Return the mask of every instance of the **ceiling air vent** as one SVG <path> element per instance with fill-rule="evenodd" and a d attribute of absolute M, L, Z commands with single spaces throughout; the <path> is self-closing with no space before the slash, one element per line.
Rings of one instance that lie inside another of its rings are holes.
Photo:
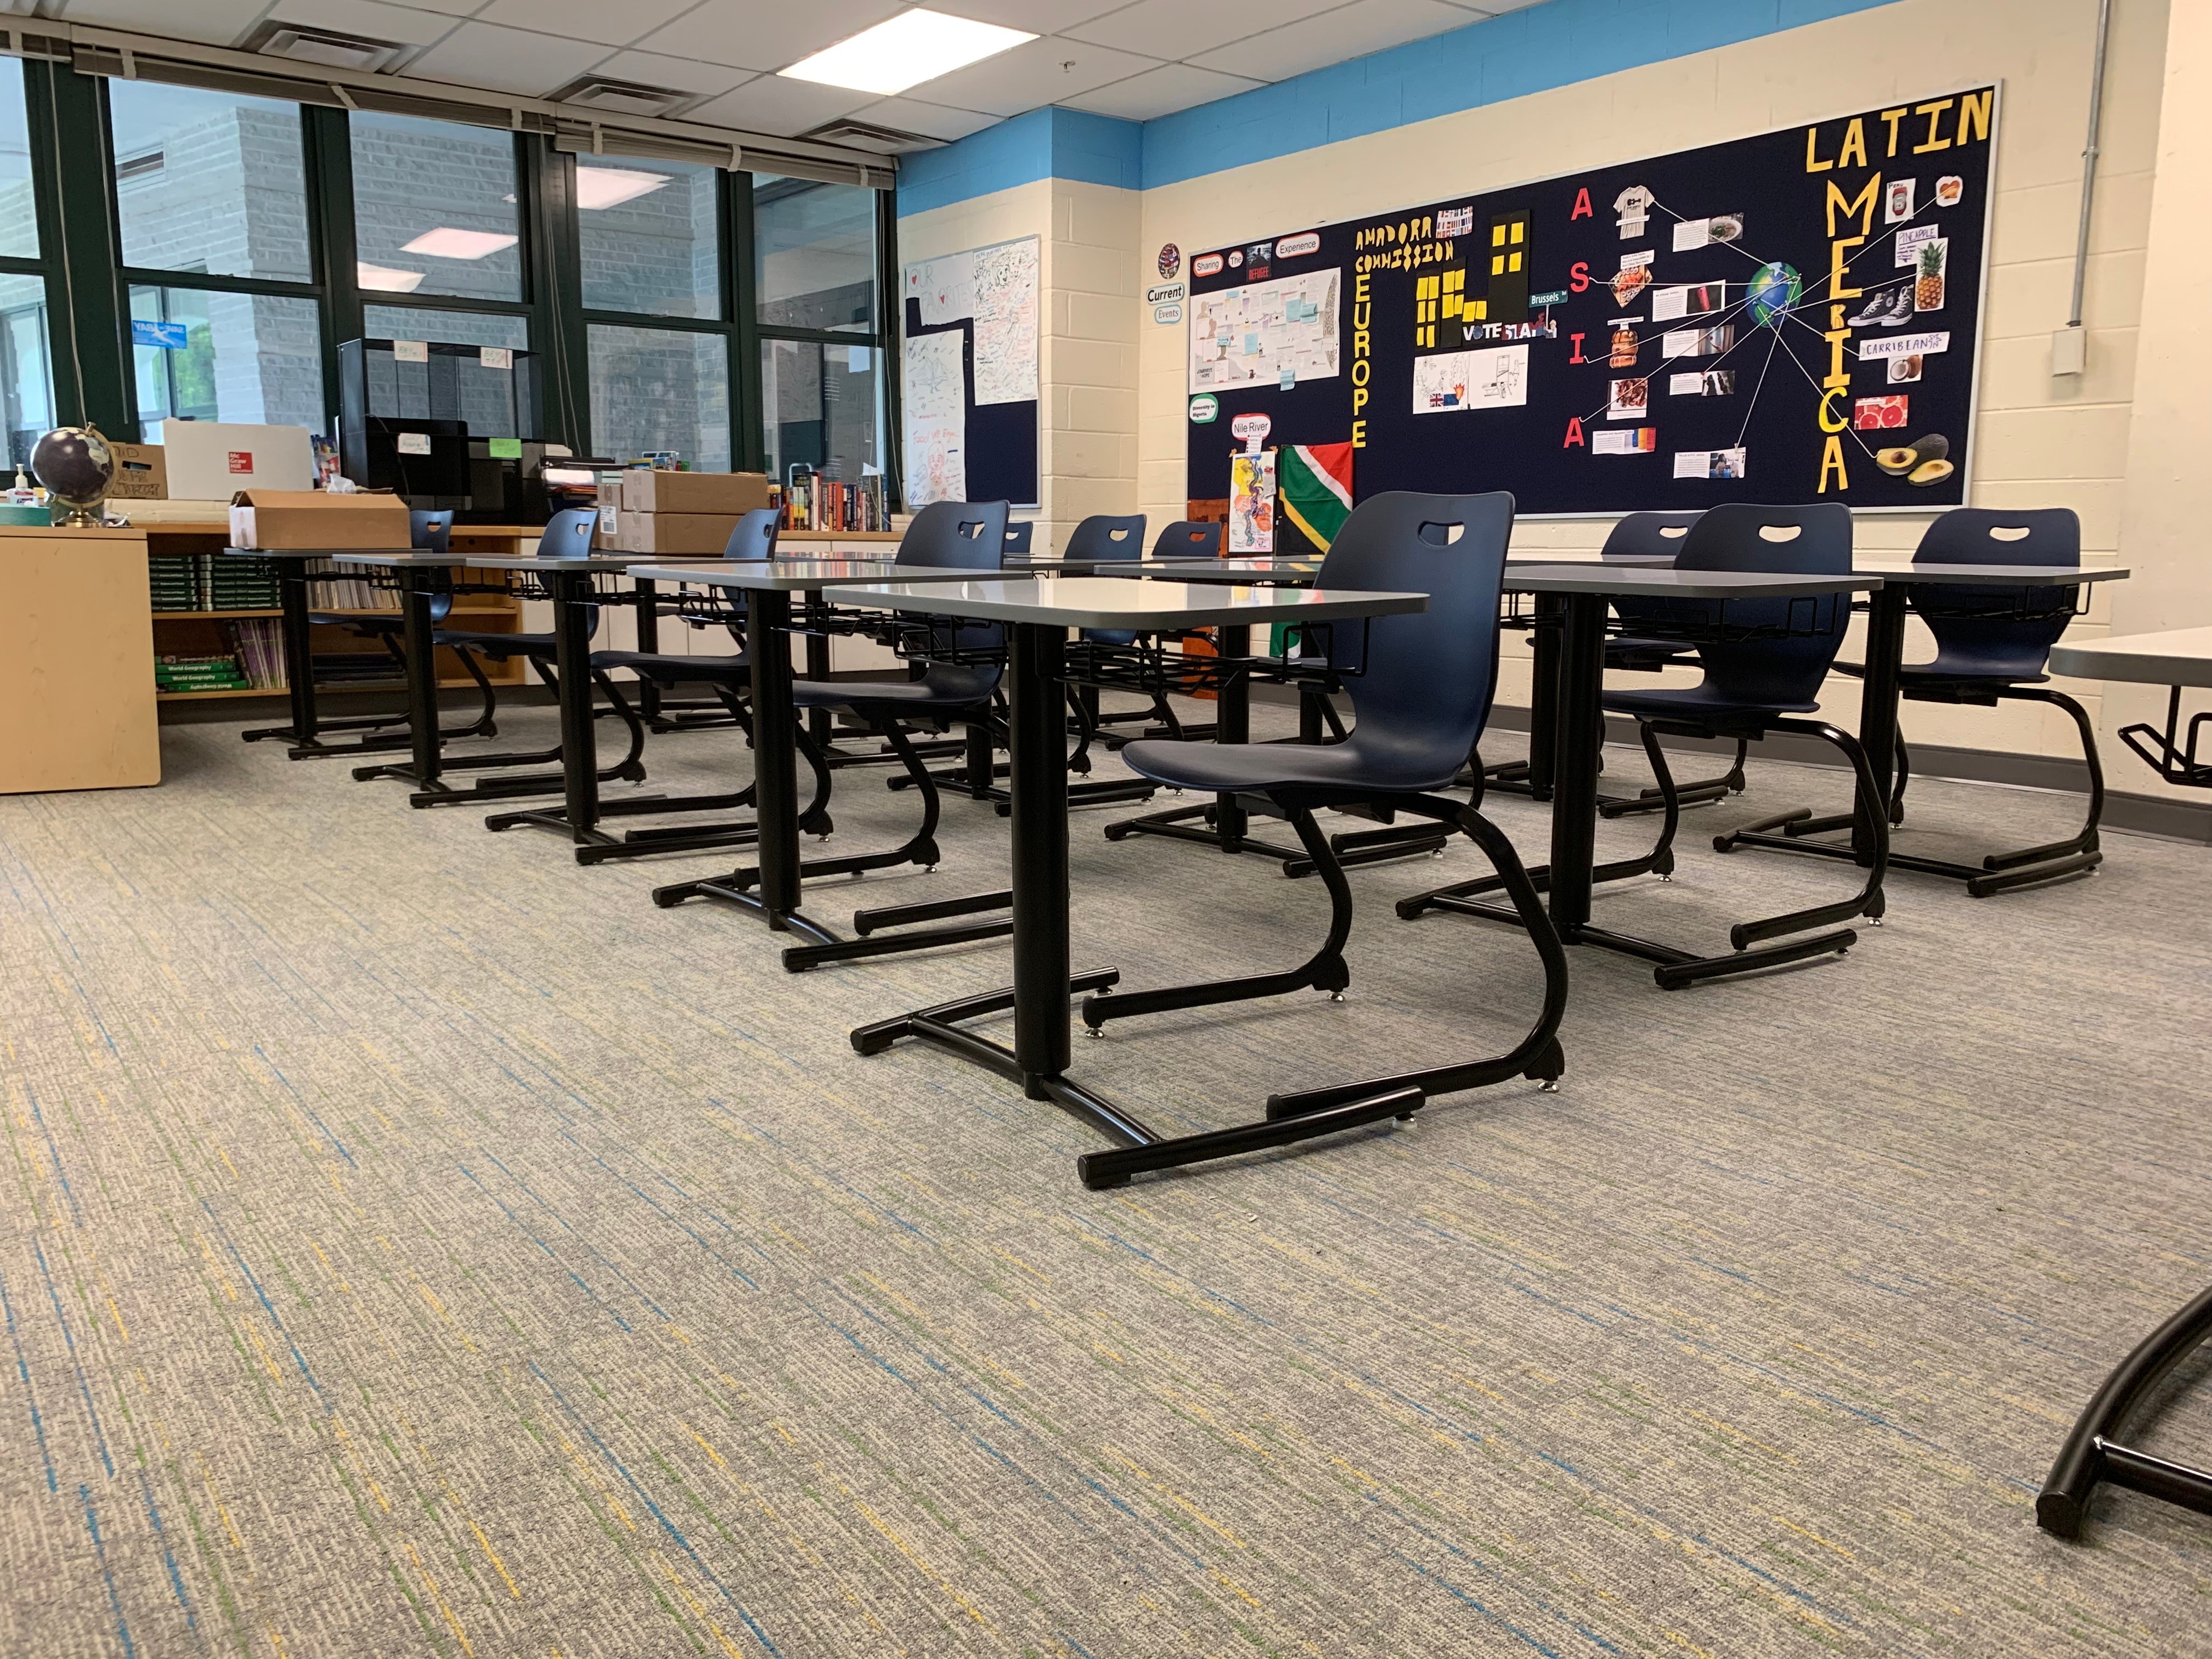
<path fill-rule="evenodd" d="M 396 43 L 272 20 L 259 26 L 248 38 L 243 49 L 263 55 L 329 68 L 373 73 L 392 69 L 409 49 Z"/>
<path fill-rule="evenodd" d="M 846 118 L 827 123 L 798 136 L 805 140 L 846 145 L 889 155 L 940 147 L 947 141 Z"/>
<path fill-rule="evenodd" d="M 552 100 L 596 112 L 651 118 L 665 117 L 677 109 L 698 100 L 700 94 L 586 75 L 552 94 Z"/>

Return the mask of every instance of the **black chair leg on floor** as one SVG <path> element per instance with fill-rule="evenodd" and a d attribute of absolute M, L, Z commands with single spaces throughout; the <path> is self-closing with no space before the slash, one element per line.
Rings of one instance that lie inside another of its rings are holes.
<path fill-rule="evenodd" d="M 1862 746 L 1849 734 L 1826 722 L 1793 718 L 1773 719 L 1770 728 L 1820 737 L 1841 750 L 1851 764 L 1856 799 L 1866 807 L 1876 833 L 1863 890 L 1853 899 L 1736 925 L 1730 933 L 1731 945 L 1740 952 L 1757 942 L 1802 933 L 1863 915 L 1878 924 L 1885 908 L 1883 884 L 1889 859 L 1885 793 L 1875 778 Z M 1730 852 L 1740 836 L 1715 836 L 1716 851 Z"/>
<path fill-rule="evenodd" d="M 1081 1006 L 1082 1018 L 1091 1035 L 1098 1034 L 1108 1019 L 1284 994 L 1310 988 L 1328 991 L 1339 1002 L 1349 983 L 1349 971 L 1341 951 L 1349 936 L 1352 907 L 1351 889 L 1339 862 L 1308 807 L 1286 807 L 1285 811 L 1328 890 L 1331 907 L 1330 929 L 1322 948 L 1301 967 L 1288 971 L 1185 986 L 1086 998 Z"/>
<path fill-rule="evenodd" d="M 2079 1538 L 2095 1489 L 2100 1483 L 2123 1486 L 2200 1513 L 2212 1515 L 2212 1472 L 2179 1465 L 2118 1443 L 2112 1438 L 2137 1407 L 2175 1367 L 2212 1338 L 2212 1289 L 2206 1290 L 2174 1315 L 2134 1350 L 2100 1388 L 2063 1443 L 2036 1502 L 2037 1523 L 2045 1531 L 2068 1540 Z"/>

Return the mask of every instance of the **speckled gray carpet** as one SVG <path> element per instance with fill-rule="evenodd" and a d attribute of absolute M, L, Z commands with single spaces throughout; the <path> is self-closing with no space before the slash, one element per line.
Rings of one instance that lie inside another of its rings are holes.
<path fill-rule="evenodd" d="M 1404 1656 L 2170 1655 L 2212 1652 L 2212 1524 L 2127 1495 L 2104 1498 L 2084 1546 L 2039 1534 L 2031 1498 L 2069 1419 L 2124 1350 L 2212 1277 L 2205 1050 L 2212 911 L 2204 850 L 2119 836 L 2094 880 L 1980 902 L 1931 878 L 1896 877 L 1888 926 L 1839 963 L 1671 995 L 1629 961 L 1577 952 L 1563 1092 L 1520 1084 L 1434 1103 L 1416 1123 L 1095 1195 L 1074 1180 L 1080 1126 L 939 1054 L 854 1054 L 849 1025 L 1002 980 L 1003 945 L 787 977 L 757 923 L 713 906 L 656 911 L 646 890 L 728 856 L 582 870 L 545 834 L 486 835 L 477 812 L 409 812 L 400 793 L 200 726 L 169 729 L 160 791 L 1 799 L 0 1654 L 357 1656 Z M 1352 993 L 1129 1022 L 1076 1053 L 1082 1076 L 1169 1126 L 1250 1116 L 1270 1089 L 1501 1047 L 1526 1025 L 1536 980 L 1525 940 L 1457 917 L 1398 923 L 1389 899 L 1481 866 L 1469 850 L 1358 872 Z M 1077 962 L 1116 964 L 1131 987 L 1304 959 L 1323 925 L 1319 887 L 1182 844 L 1103 842 L 1091 810 L 1076 814 Z M 1839 867 L 1709 850 L 1711 829 L 1802 799 L 1840 801 L 1835 775 L 1766 765 L 1744 799 L 1691 815 L 1678 883 L 1639 882 L 1599 900 L 1608 923 L 1720 949 L 1728 922 L 1846 887 Z M 951 802 L 940 872 L 823 886 L 822 912 L 1000 884 L 1004 821 Z M 2024 843 L 2063 829 L 2070 801 L 1916 781 L 1915 823 Z M 841 851 L 899 838 L 915 805 L 848 772 L 836 802 Z M 658 740 L 654 787 L 744 775 L 726 733 Z M 2151 1443 L 2212 1448 L 2212 1397 L 2199 1385 Z M 1540 857 L 1544 809 L 1504 800 L 1495 816 Z M 550 735 L 550 711 L 514 711 L 511 737 Z"/>

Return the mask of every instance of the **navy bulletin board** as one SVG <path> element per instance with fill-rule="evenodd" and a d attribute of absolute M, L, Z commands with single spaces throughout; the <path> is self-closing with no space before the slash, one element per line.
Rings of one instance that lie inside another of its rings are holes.
<path fill-rule="evenodd" d="M 1856 510 L 1927 510 L 1963 503 L 1968 483 L 1998 94 L 1990 84 L 1735 140 L 1211 250 L 1192 258 L 1188 361 L 1188 491 L 1193 514 L 1218 516 L 1230 491 L 1230 460 L 1264 421 L 1263 447 L 1352 443 L 1354 500 L 1389 490 L 1512 490 L 1524 516 L 1703 508 L 1725 501 L 1839 501 Z M 1340 307 L 1329 338 L 1316 297 Z"/>

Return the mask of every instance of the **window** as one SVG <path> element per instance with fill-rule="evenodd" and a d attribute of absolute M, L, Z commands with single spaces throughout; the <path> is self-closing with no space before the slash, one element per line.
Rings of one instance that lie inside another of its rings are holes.
<path fill-rule="evenodd" d="M 763 174 L 753 178 L 755 277 L 758 319 L 763 326 L 782 329 L 875 333 L 877 192 L 864 188 Z"/>
<path fill-rule="evenodd" d="M 593 450 L 605 458 L 628 461 L 654 452 L 672 451 L 692 470 L 727 471 L 732 468 L 728 339 L 723 333 L 670 331 L 595 324 L 589 328 L 589 371 Z"/>
<path fill-rule="evenodd" d="M 356 111 L 349 115 L 360 286 L 369 291 L 515 301 L 522 298 L 515 139 L 503 130 Z"/>
<path fill-rule="evenodd" d="M 878 195 L 860 187 L 760 173 L 752 179 L 755 302 L 760 342 L 763 447 L 771 475 L 787 481 L 798 471 L 849 483 L 884 470 L 888 416 L 878 283 Z"/>
<path fill-rule="evenodd" d="M 0 62 L 0 486 L 11 482 L 16 467 L 25 462 L 36 439 L 57 423 L 48 338 L 49 323 L 46 283 L 38 262 L 40 252 L 21 60 Z"/>
<path fill-rule="evenodd" d="M 764 444 L 771 477 L 787 478 L 794 467 L 804 467 L 834 480 L 855 481 L 881 471 L 884 413 L 882 398 L 881 349 L 871 345 L 775 339 L 762 342 Z"/>
<path fill-rule="evenodd" d="M 109 89 L 111 148 L 123 261 L 130 268 L 306 283 L 312 280 L 301 115 L 297 105 L 148 82 L 114 81 Z"/>
<path fill-rule="evenodd" d="M 575 167 L 583 303 L 590 310 L 681 318 L 720 319 L 722 315 L 720 174 L 713 167 L 673 161 L 631 161 L 578 156 Z"/>
<path fill-rule="evenodd" d="M 137 411 L 142 435 L 153 422 L 173 416 L 240 422 L 292 424 L 320 432 L 325 426 L 319 307 L 313 299 L 191 289 L 133 285 L 130 294 Z"/>

